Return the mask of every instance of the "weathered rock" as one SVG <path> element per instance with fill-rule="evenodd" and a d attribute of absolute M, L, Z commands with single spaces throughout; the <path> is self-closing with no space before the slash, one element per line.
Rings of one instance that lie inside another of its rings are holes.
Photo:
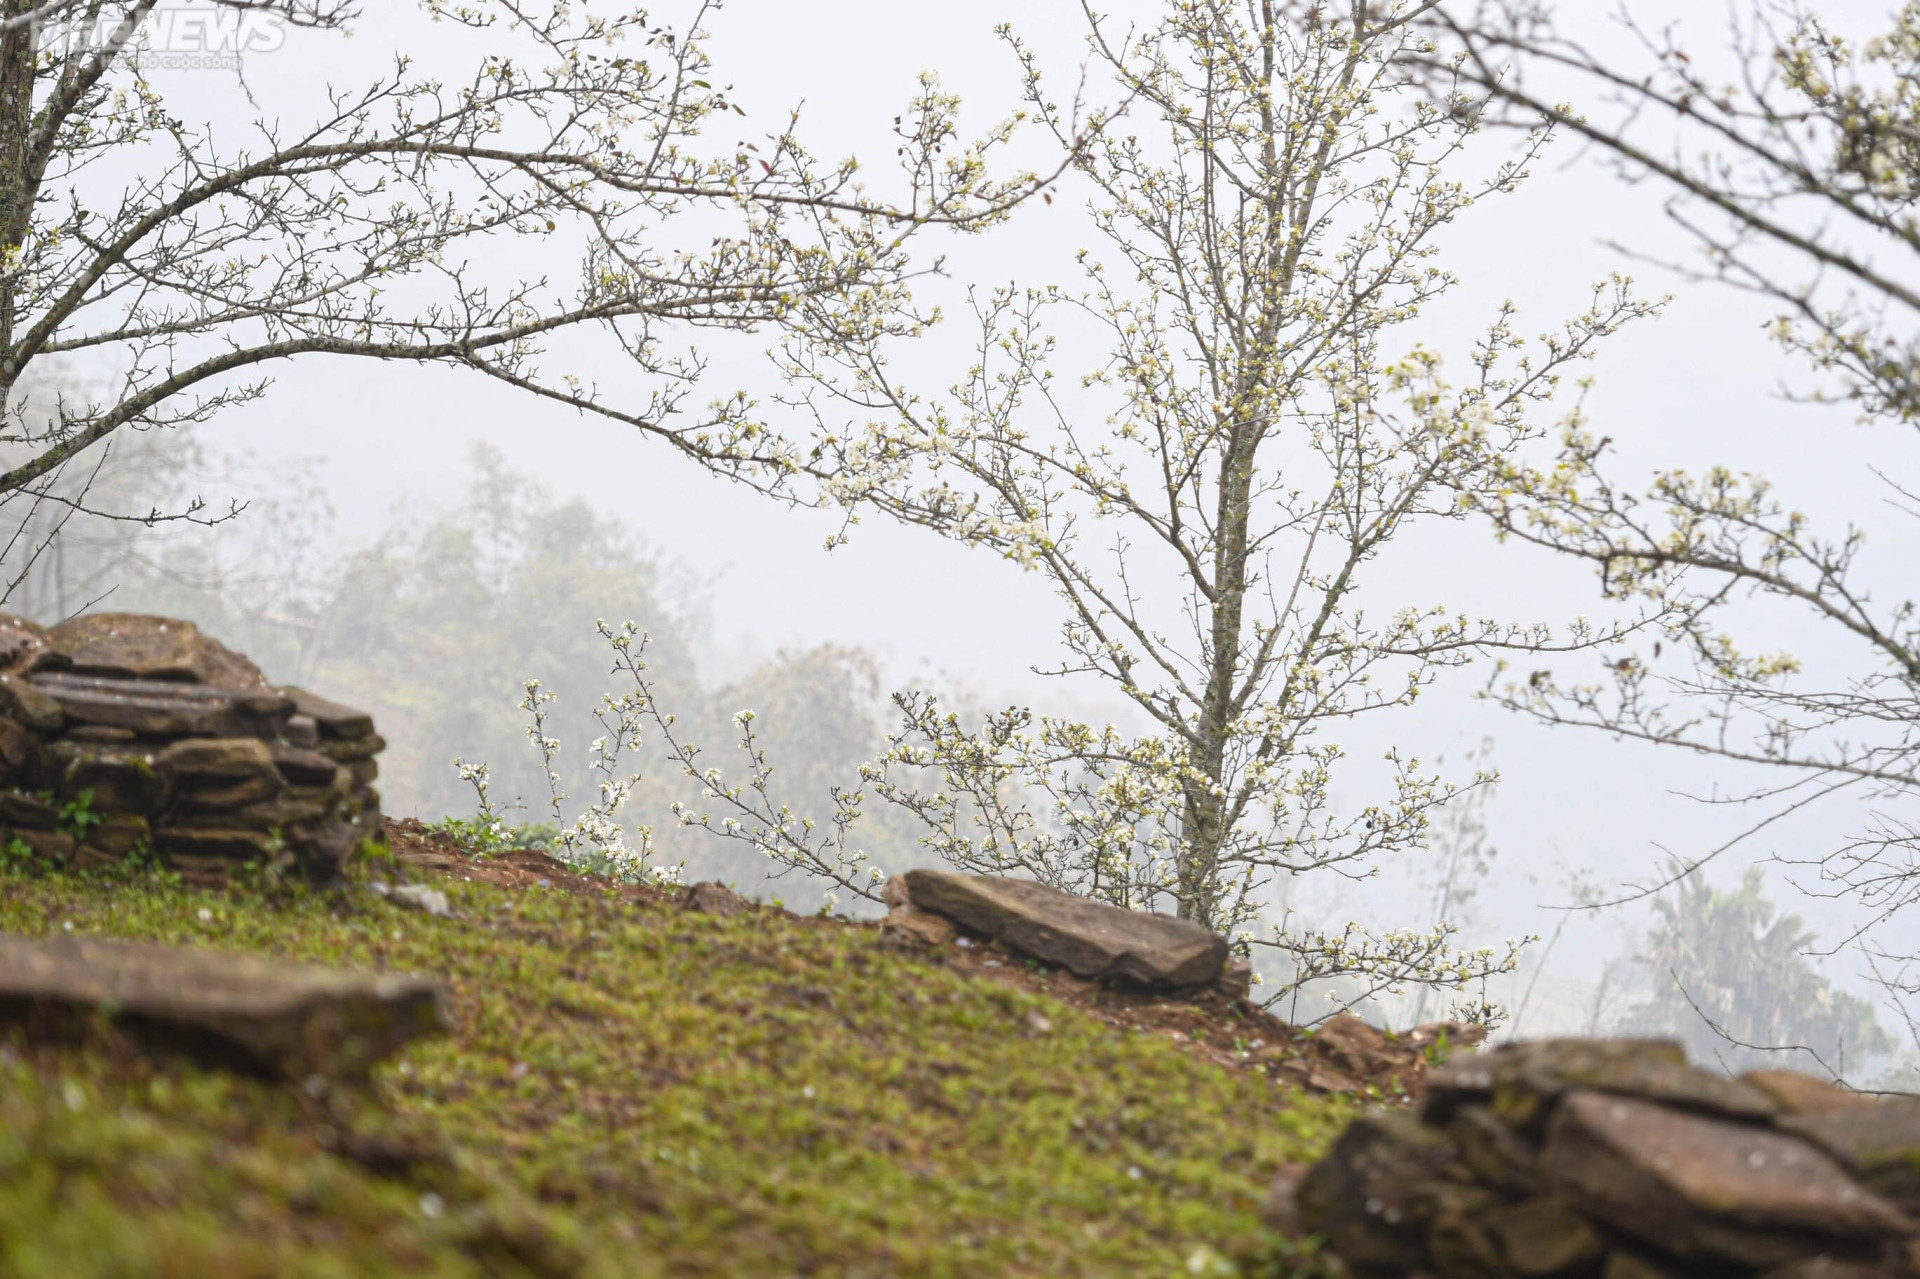
<path fill-rule="evenodd" d="M 140 749 L 61 740 L 48 749 L 53 766 L 53 787 L 64 800 L 77 801 L 88 794 L 87 806 L 100 814 L 117 813 L 150 816 L 165 807 L 173 792 L 171 780 L 156 770 L 153 755 Z"/>
<path fill-rule="evenodd" d="M 45 860 L 60 863 L 68 862 L 74 855 L 76 842 L 70 834 L 25 828 L 11 828 L 5 832 L 10 840 L 16 840 L 23 844 L 37 856 Z"/>
<path fill-rule="evenodd" d="M 29 1035 L 74 1034 L 100 1019 L 152 1045 L 218 1064 L 289 1079 L 355 1077 L 411 1040 L 446 1027 L 444 996 L 435 984 L 417 978 L 343 971 L 286 963 L 254 955 L 68 937 L 40 941 L 0 933 L 0 1021 L 26 1026 Z"/>
<path fill-rule="evenodd" d="M 190 622 L 144 615 L 108 613 L 82 616 L 53 627 L 44 634 L 47 647 L 79 674 L 148 681 L 171 681 L 234 689 L 266 689 L 265 678 L 254 664 L 204 634 Z"/>
<path fill-rule="evenodd" d="M 178 868 L 190 865 L 197 869 L 204 869 L 209 861 L 231 867 L 252 863 L 272 863 L 283 845 L 266 832 L 214 826 L 184 826 L 167 823 L 155 828 L 153 840 L 155 848 Z"/>
<path fill-rule="evenodd" d="M 55 805 L 35 796 L 11 791 L 0 791 L 0 823 L 12 827 L 48 831 L 55 830 L 59 821 L 59 809 Z"/>
<path fill-rule="evenodd" d="M 31 762 L 39 741 L 34 734 L 23 725 L 11 719 L 0 718 L 0 781 L 9 780 Z"/>
<path fill-rule="evenodd" d="M 391 885 L 377 880 L 369 883 L 369 888 L 374 894 L 388 899 L 400 905 L 415 909 L 439 918 L 451 918 L 454 914 L 449 899 L 443 891 L 421 884 L 405 884 Z"/>
<path fill-rule="evenodd" d="M 247 808 L 254 808 L 279 798 L 286 788 L 285 782 L 275 773 L 264 776 L 237 779 L 218 784 L 180 784 L 177 790 L 174 811 L 178 816 L 199 816 L 223 814 Z"/>
<path fill-rule="evenodd" d="M 736 916 L 751 911 L 751 904 L 723 884 L 713 881 L 703 881 L 690 886 L 682 895 L 680 903 L 683 909 L 726 917 Z"/>
<path fill-rule="evenodd" d="M 181 779 L 208 780 L 223 782 L 262 777 L 277 777 L 275 751 L 264 741 L 242 738 L 207 738 L 175 741 L 154 755 L 155 766 Z"/>
<path fill-rule="evenodd" d="M 1877 1105 L 1877 1099 L 1872 1096 L 1797 1072 L 1773 1069 L 1752 1071 L 1740 1076 L 1744 1081 L 1758 1088 L 1772 1098 L 1783 1114 L 1816 1113 Z"/>
<path fill-rule="evenodd" d="M 1900 1098 L 1879 1101 L 1865 1106 L 1851 1105 L 1789 1115 L 1779 1120 L 1780 1127 L 1815 1143 L 1857 1174 L 1869 1188 L 1894 1201 L 1910 1213 L 1920 1214 L 1920 1100 Z"/>
<path fill-rule="evenodd" d="M 1455 1105 L 1485 1103 L 1502 1122 L 1519 1129 L 1538 1129 L 1560 1097 L 1571 1089 L 1590 1089 L 1644 1098 L 1683 1108 L 1754 1121 L 1767 1119 L 1781 1108 L 1770 1095 L 1752 1084 L 1716 1075 L 1688 1064 L 1682 1048 L 1672 1041 L 1627 1039 L 1555 1039 L 1509 1044 L 1437 1070 L 1429 1077 L 1426 1115 L 1441 1122 Z"/>
<path fill-rule="evenodd" d="M 1481 1181 L 1504 1193 L 1523 1197 L 1537 1193 L 1542 1187 L 1537 1146 L 1500 1122 L 1486 1106 L 1473 1105 L 1456 1108 L 1447 1125 L 1447 1131 L 1466 1164 Z"/>
<path fill-rule="evenodd" d="M 266 801 L 224 810 L 218 814 L 221 824 L 259 831 L 287 830 L 319 823 L 331 816 L 343 817 L 339 810 L 343 800 L 330 795 L 317 799 L 297 797 L 289 792 L 284 792 Z"/>
<path fill-rule="evenodd" d="M 280 724 L 279 740 L 290 746 L 311 749 L 318 745 L 319 735 L 317 724 L 311 716 L 295 713 Z"/>
<path fill-rule="evenodd" d="M 1296 1192 L 1300 1223 L 1306 1230 L 1322 1235 L 1334 1252 L 1354 1267 L 1399 1274 L 1422 1268 L 1427 1259 L 1426 1230 L 1435 1211 L 1434 1187 L 1445 1184 L 1459 1160 L 1446 1137 L 1405 1114 L 1367 1114 L 1355 1120 L 1334 1144 L 1327 1156 L 1307 1172 Z"/>
<path fill-rule="evenodd" d="M 1567 1202 L 1554 1196 L 1498 1205 L 1482 1217 L 1481 1222 L 1507 1272 L 1527 1279 L 1576 1273 L 1598 1262 L 1605 1252 L 1605 1242 L 1598 1230 Z"/>
<path fill-rule="evenodd" d="M 1501 1197 L 1484 1187 L 1452 1180 L 1438 1180 L 1423 1185 L 1413 1204 L 1416 1214 L 1426 1222 L 1426 1252 L 1432 1264 L 1446 1279 L 1509 1279 L 1510 1271 L 1485 1223 L 1501 1205 Z"/>
<path fill-rule="evenodd" d="M 11 673 L 23 673 L 35 669 L 49 660 L 49 651 L 45 636 L 45 628 L 20 617 L 8 614 L 0 614 L 0 671 Z"/>
<path fill-rule="evenodd" d="M 287 781 L 296 786 L 331 786 L 342 766 L 316 751 L 288 744 L 275 744 L 270 748 L 273 764 Z"/>
<path fill-rule="evenodd" d="M 122 814 L 108 817 L 85 837 L 84 850 L 101 855 L 110 861 L 124 861 L 145 847 L 151 850 L 152 834 L 149 823 L 142 817 Z"/>
<path fill-rule="evenodd" d="M 38 689 L 21 673 L 0 673 L 0 714 L 30 729 L 45 733 L 59 730 L 65 722 L 65 713 L 58 702 Z"/>
<path fill-rule="evenodd" d="M 373 756 L 384 750 L 387 744 L 385 740 L 377 734 L 351 739 L 328 739 L 324 734 L 315 749 L 339 763 L 347 764 Z"/>
<path fill-rule="evenodd" d="M 1254 975 L 1251 961 L 1243 957 L 1231 957 L 1225 969 L 1215 983 L 1217 989 L 1232 998 L 1251 999 Z"/>
<path fill-rule="evenodd" d="M 292 700 L 295 715 L 313 721 L 321 739 L 358 740 L 374 735 L 375 727 L 370 715 L 288 685 L 279 690 Z"/>
<path fill-rule="evenodd" d="M 68 727 L 63 734 L 64 740 L 71 742 L 84 742 L 114 744 L 127 744 L 138 740 L 139 735 L 131 729 L 104 725 L 83 724 Z"/>
<path fill-rule="evenodd" d="M 895 875 L 887 880 L 882 889 L 882 900 L 890 910 L 882 926 L 883 935 L 889 938 L 929 947 L 946 946 L 959 936 L 959 926 L 944 916 L 918 909 L 911 901 L 904 876 Z"/>
<path fill-rule="evenodd" d="M 962 875 L 932 870 L 912 870 L 901 876 L 912 906 L 944 916 L 1035 959 L 1067 969 L 1083 977 L 1120 978 L 1153 988 L 1178 989 L 1212 984 L 1221 976 L 1229 953 L 1225 939 L 1192 922 L 1161 915 L 1123 910 L 1027 880 Z"/>
<path fill-rule="evenodd" d="M 271 733 L 274 720 L 271 710 L 256 710 L 256 706 L 273 707 L 276 699 L 246 692 L 186 685 L 77 676 L 55 672 L 31 677 L 32 687 L 57 703 L 67 719 L 80 724 L 122 728 L 147 737 L 253 737 Z"/>
<path fill-rule="evenodd" d="M 1801 1139 L 1761 1128 L 1729 1124 L 1635 1098 L 1577 1089 L 1562 1098 L 1551 1119 L 1541 1156 L 1541 1172 L 1568 1192 L 1580 1209 L 1620 1231 L 1674 1256 L 1767 1265 L 1821 1255 L 1837 1241 L 1877 1242 L 1913 1232 L 1916 1224 L 1886 1201 L 1861 1188 L 1832 1158 Z"/>

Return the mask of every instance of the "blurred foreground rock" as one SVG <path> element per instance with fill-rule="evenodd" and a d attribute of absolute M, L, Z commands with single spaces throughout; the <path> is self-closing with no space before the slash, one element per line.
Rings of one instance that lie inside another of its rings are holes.
<path fill-rule="evenodd" d="M 183 621 L 129 614 L 91 614 L 49 629 L 0 613 L 0 848 L 17 839 L 41 856 L 89 868 L 149 855 L 193 879 L 219 878 L 246 864 L 296 872 L 317 883 L 334 879 L 350 851 L 381 831 L 376 756 L 385 747 L 369 716 L 293 688 L 272 688 L 256 666 Z"/>
<path fill-rule="evenodd" d="M 1734 1081 L 1688 1065 L 1678 1044 L 1645 1040 L 1561 1040 L 1514 1044 L 1459 1058 L 1430 1074 L 1421 1111 L 1369 1115 L 1355 1122 L 1320 1163 L 1284 1173 L 1266 1210 L 1270 1224 L 1286 1233 L 1314 1233 L 1356 1275 L 1458 1279 L 1670 1279 L 1677 1276 L 1870 1279 L 1920 1275 L 1920 1100 L 1871 1098 L 1792 1072 L 1763 1070 Z"/>
<path fill-rule="evenodd" d="M 24 1027 L 30 1041 L 67 1040 L 102 1026 L 158 1050 L 184 1054 L 206 1064 L 291 1080 L 355 1078 L 411 1040 L 446 1028 L 444 997 L 436 984 L 418 978 L 327 969 L 231 952 L 66 937 L 38 940 L 0 934 L 0 1024 Z"/>

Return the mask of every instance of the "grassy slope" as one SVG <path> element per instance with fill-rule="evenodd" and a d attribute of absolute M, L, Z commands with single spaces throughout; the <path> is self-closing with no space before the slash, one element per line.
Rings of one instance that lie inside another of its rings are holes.
<path fill-rule="evenodd" d="M 0 1278 L 380 1275 L 1157 1275 L 1232 1271 L 1205 1252 L 1255 1235 L 1257 1204 L 1277 1163 L 1316 1152 L 1347 1112 L 1345 1103 L 1287 1093 L 1257 1072 L 1220 1069 L 1154 1034 L 1124 1032 L 1046 996 L 961 974 L 881 943 L 875 930 L 767 912 L 725 919 L 647 903 L 446 881 L 460 918 L 440 921 L 357 891 L 275 899 L 185 889 L 158 877 L 117 880 L 0 871 L 0 929 L 36 935 L 58 930 L 211 945 L 442 976 L 453 989 L 457 1032 L 416 1046 L 377 1078 L 374 1098 L 315 1097 L 97 1049 L 52 1053 L 0 1046 Z M 444 1152 L 426 1162 L 328 1153 L 343 1147 L 389 1153 L 411 1142 Z"/>

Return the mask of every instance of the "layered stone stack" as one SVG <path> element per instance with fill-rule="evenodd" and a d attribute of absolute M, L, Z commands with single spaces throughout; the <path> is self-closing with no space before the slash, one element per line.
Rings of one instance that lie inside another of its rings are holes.
<path fill-rule="evenodd" d="M 1374 1114 L 1355 1122 L 1321 1163 L 1284 1179 L 1268 1212 L 1277 1227 L 1323 1235 L 1330 1250 L 1357 1275 L 1501 1279 L 1589 1276 L 1599 1279 L 1764 1276 L 1768 1279 L 1883 1279 L 1920 1275 L 1920 1098 L 1874 1098 L 1786 1071 L 1760 1071 L 1736 1080 L 1691 1067 L 1677 1044 L 1643 1040 L 1565 1040 L 1522 1043 L 1461 1059 L 1433 1073 L 1420 1112 Z"/>
<path fill-rule="evenodd" d="M 317 883 L 333 879 L 351 850 L 381 832 L 376 756 L 384 746 L 369 716 L 293 688 L 271 686 L 257 667 L 184 621 L 128 614 L 99 614 L 47 628 L 0 614 L 0 848 L 18 840 L 43 857 L 90 868 L 147 855 L 192 878 L 219 878 L 247 865 L 296 872 Z"/>

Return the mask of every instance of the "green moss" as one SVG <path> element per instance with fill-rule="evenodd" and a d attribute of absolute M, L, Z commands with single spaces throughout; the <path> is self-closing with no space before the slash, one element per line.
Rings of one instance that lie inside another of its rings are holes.
<path fill-rule="evenodd" d="M 438 920 L 356 891 L 322 895 L 281 888 L 273 898 L 190 891 L 163 878 L 0 877 L 0 929 L 33 934 L 59 930 L 220 946 L 440 975 L 453 989 L 456 1033 L 415 1047 L 376 1080 L 380 1119 L 451 1151 L 450 1163 L 383 1177 L 323 1149 L 338 1118 L 314 1117 L 312 1099 L 183 1070 L 117 1067 L 98 1050 L 0 1070 L 0 1274 L 24 1278 L 165 1275 L 540 1274 L 543 1248 L 569 1250 L 560 1274 L 1167 1275 L 1226 1266 L 1219 1253 L 1257 1235 L 1256 1207 L 1277 1164 L 1317 1153 L 1348 1112 L 1345 1104 L 1284 1092 L 1259 1073 L 1223 1070 L 1152 1034 L 1126 1033 L 1047 997 L 957 974 L 883 946 L 873 930 L 762 913 L 729 919 L 614 901 L 445 881 L 460 918 Z M 421 1213 L 428 1193 L 449 1205 L 437 1220 Z"/>

